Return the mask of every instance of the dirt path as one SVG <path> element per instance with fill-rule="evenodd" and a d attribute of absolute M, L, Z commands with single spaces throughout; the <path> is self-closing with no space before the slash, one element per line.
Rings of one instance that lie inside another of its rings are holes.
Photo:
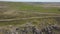
<path fill-rule="evenodd" d="M 43 18 L 55 17 L 60 17 L 60 14 L 52 13 L 43 13 L 39 12 L 29 11 L 18 11 L 19 14 L 19 12 L 26 13 L 36 14 L 43 15 L 53 15 L 51 16 L 47 16 L 41 17 L 43 16 L 39 17 L 35 17 L 23 18 L 11 19 L 0 19 L 0 21 L 10 21 L 17 20 L 21 20 L 32 19 Z M 17 11 L 16 10 L 16 12 L 17 12 Z"/>
<path fill-rule="evenodd" d="M 29 13 L 41 14 L 49 14 L 56 15 L 60 15 L 60 14 L 54 13 L 43 13 L 39 12 L 29 11 L 31 12 L 27 11 L 20 11 L 18 12 Z"/>
<path fill-rule="evenodd" d="M 23 18 L 11 19 L 1 19 L 0 21 L 10 21 L 17 20 L 21 20 L 32 19 L 43 18 L 47 18 L 56 17 L 60 17 L 60 16 L 47 16 L 45 17 L 35 17 Z"/>

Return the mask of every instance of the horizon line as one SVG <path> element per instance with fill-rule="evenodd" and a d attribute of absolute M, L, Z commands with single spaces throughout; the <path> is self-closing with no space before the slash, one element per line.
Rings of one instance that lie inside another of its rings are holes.
<path fill-rule="evenodd" d="M 2 1 L 0 0 L 0 2 L 60 2 L 60 1 Z"/>

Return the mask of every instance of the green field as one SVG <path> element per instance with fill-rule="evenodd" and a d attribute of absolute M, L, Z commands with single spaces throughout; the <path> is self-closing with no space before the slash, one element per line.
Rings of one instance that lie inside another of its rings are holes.
<path fill-rule="evenodd" d="M 12 25 L 17 26 L 18 25 L 22 25 L 27 23 L 31 23 L 39 28 L 44 28 L 44 27 L 49 25 L 49 24 L 53 25 L 58 24 L 56 25 L 60 25 L 60 11 L 60 7 L 50 7 L 52 6 L 48 7 L 44 7 L 48 5 L 49 4 L 42 4 L 44 3 L 40 4 L 33 4 L 22 2 L 0 2 L 0 26 Z M 59 17 L 57 17 L 58 15 Z M 51 3 L 51 5 L 52 5 L 52 4 Z M 53 16 L 54 16 L 54 17 L 53 18 Z M 58 32 L 58 31 L 57 30 L 57 32 Z M 60 31 L 59 30 L 59 32 L 60 32 Z"/>
<path fill-rule="evenodd" d="M 0 2 L 0 4 L 1 6 L 6 6 L 6 8 L 3 7 L 3 8 L 0 8 L 0 19 L 20 19 L 20 18 L 30 18 L 30 17 L 46 17 L 46 16 L 57 16 L 56 14 L 60 14 L 60 8 L 59 7 L 41 7 L 44 6 L 44 4 L 32 4 L 32 5 L 31 4 L 28 4 L 24 2 L 23 4 L 22 2 Z M 23 23 L 30 22 L 31 20 L 32 22 L 37 23 L 38 22 L 40 23 L 40 20 L 41 18 L 27 19 L 25 20 L 25 19 L 22 20 L 22 19 L 21 20 L 14 20 L 14 21 L 2 21 L 0 22 L 0 25 L 11 25 L 12 23 L 13 25 L 23 24 Z M 40 13 L 55 13 L 55 14 L 40 14 Z M 52 18 L 51 20 L 54 20 L 53 17 Z M 50 19 L 50 18 L 45 18 L 45 19 Z M 55 17 L 58 18 L 58 17 Z M 44 19 L 42 18 L 44 20 Z M 46 5 L 47 6 L 47 5 Z M 59 15 L 60 16 L 60 15 Z M 56 19 L 55 20 L 56 20 Z M 36 20 L 36 21 L 35 20 Z"/>
<path fill-rule="evenodd" d="M 45 5 L 41 4 L 43 5 L 39 4 L 33 5 L 35 4 L 31 5 L 26 3 L 19 2 L 21 3 L 17 2 L 0 2 L 0 4 L 5 4 L 9 7 L 6 9 L 10 10 L 14 10 L 25 11 L 33 11 L 42 12 L 55 13 L 60 13 L 59 8 L 60 10 L 60 8 L 56 7 L 41 7 Z M 47 6 L 47 5 L 46 4 L 46 6 Z"/>

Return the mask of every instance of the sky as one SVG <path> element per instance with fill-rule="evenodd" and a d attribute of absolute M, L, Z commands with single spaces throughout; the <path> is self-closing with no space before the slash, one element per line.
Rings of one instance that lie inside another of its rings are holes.
<path fill-rule="evenodd" d="M 18 2 L 60 2 L 60 0 L 0 0 L 1 1 L 7 1 Z"/>

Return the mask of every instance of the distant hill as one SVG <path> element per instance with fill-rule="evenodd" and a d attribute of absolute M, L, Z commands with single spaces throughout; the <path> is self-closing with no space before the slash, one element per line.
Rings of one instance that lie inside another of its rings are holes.
<path fill-rule="evenodd" d="M 49 4 L 56 5 L 60 5 L 60 2 L 25 2 L 28 4 L 34 4 L 32 5 L 37 4 Z"/>

